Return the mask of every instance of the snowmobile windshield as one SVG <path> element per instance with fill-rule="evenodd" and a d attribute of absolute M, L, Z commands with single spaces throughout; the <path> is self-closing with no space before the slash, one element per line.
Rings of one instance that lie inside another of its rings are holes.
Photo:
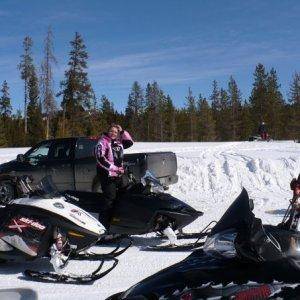
<path fill-rule="evenodd" d="M 253 202 L 249 197 L 247 192 L 244 188 L 240 194 L 226 211 L 218 222 L 211 231 L 210 236 L 229 229 L 241 229 L 250 228 L 254 220 L 254 214 L 252 213 L 253 207 Z"/>
<path fill-rule="evenodd" d="M 160 193 L 164 192 L 164 188 L 163 186 L 157 178 L 148 170 L 144 173 L 146 174 L 141 178 L 141 183 L 145 186 L 150 186 L 151 188 L 151 192 L 156 193 Z"/>
<path fill-rule="evenodd" d="M 43 177 L 37 185 L 35 185 L 31 183 L 29 183 L 30 188 L 32 192 L 31 191 L 31 196 L 42 196 L 46 198 L 51 198 L 59 195 L 58 189 L 57 188 L 53 182 L 52 177 L 50 176 L 45 176 L 47 177 Z"/>

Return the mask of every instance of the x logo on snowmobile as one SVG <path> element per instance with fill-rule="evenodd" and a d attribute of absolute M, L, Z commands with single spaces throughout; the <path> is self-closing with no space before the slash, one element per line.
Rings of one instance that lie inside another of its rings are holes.
<path fill-rule="evenodd" d="M 24 232 L 22 230 L 22 228 L 26 228 L 29 226 L 26 224 L 18 224 L 16 220 L 14 219 L 12 220 L 15 225 L 9 225 L 8 228 L 13 229 L 17 229 L 20 233 Z"/>

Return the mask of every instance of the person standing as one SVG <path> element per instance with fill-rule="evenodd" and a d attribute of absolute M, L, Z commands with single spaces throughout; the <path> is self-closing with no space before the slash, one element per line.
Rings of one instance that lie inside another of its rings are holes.
<path fill-rule="evenodd" d="M 258 130 L 262 140 L 267 140 L 268 136 L 267 133 L 266 126 L 265 122 L 261 122 L 261 123 Z"/>
<path fill-rule="evenodd" d="M 133 141 L 130 135 L 127 131 L 123 130 L 121 126 L 117 124 L 111 124 L 107 133 L 103 133 L 98 142 L 95 148 L 95 153 L 97 164 L 97 175 L 100 181 L 101 186 L 105 202 L 105 207 L 101 207 L 101 210 L 99 214 L 99 219 L 107 230 L 109 227 L 110 221 L 112 214 L 113 207 L 116 197 L 118 188 L 121 184 L 121 177 L 124 173 L 123 162 L 124 152 L 123 150 L 133 146 Z"/>

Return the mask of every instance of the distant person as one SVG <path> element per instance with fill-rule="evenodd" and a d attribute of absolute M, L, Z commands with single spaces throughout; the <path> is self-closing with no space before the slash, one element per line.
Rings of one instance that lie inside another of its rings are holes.
<path fill-rule="evenodd" d="M 127 131 L 123 130 L 121 126 L 117 124 L 111 124 L 107 133 L 103 133 L 95 148 L 95 154 L 97 162 L 97 175 L 100 181 L 105 201 L 105 207 L 102 207 L 99 215 L 99 219 L 104 226 L 108 229 L 112 213 L 114 202 L 116 198 L 117 189 L 121 184 L 121 177 L 124 173 L 123 162 L 123 149 L 127 149 L 133 145 L 133 141 L 130 135 Z"/>
<path fill-rule="evenodd" d="M 268 136 L 266 128 L 266 125 L 264 121 L 262 121 L 259 127 L 258 131 L 260 135 L 262 140 L 267 140 Z"/>

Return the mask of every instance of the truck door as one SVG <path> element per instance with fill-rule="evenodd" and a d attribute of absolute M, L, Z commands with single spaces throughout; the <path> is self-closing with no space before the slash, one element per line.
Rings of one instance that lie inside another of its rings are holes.
<path fill-rule="evenodd" d="M 73 152 L 74 144 L 74 139 L 62 139 L 54 142 L 50 149 L 47 162 L 47 167 L 46 169 L 47 175 L 51 175 L 53 182 L 57 186 L 58 190 L 65 190 L 69 189 L 74 190 L 74 173 L 73 168 L 74 150 Z"/>
<path fill-rule="evenodd" d="M 77 141 L 75 149 L 75 160 L 74 162 L 76 190 L 83 191 L 92 191 L 92 186 L 94 179 L 96 175 L 96 160 L 94 156 L 94 149 L 98 139 L 80 138 Z"/>
<path fill-rule="evenodd" d="M 15 171 L 16 175 L 27 175 L 32 177 L 33 181 L 33 183 L 38 183 L 42 178 L 46 176 L 46 166 L 50 148 L 52 143 L 52 141 L 44 141 L 30 149 L 24 156 L 24 161 L 19 163 L 18 166 Z"/>

